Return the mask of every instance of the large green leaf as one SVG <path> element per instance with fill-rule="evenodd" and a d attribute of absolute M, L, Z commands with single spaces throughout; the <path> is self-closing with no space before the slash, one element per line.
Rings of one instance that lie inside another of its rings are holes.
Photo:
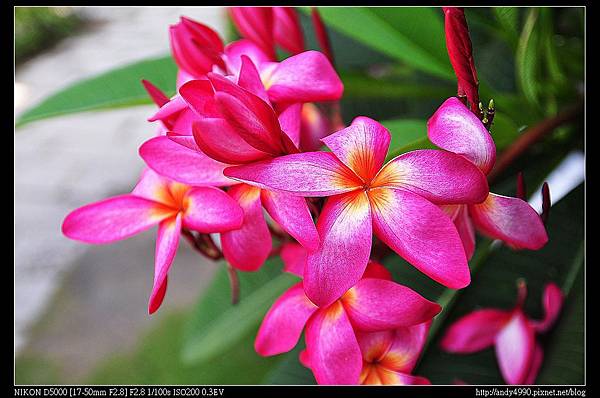
<path fill-rule="evenodd" d="M 18 119 L 16 125 L 20 126 L 36 120 L 79 112 L 145 104 L 151 101 L 141 83 L 142 79 L 147 79 L 171 96 L 175 91 L 176 67 L 170 56 L 141 61 L 109 71 L 97 76 L 77 82 L 59 91 L 32 108 L 24 112 Z"/>
<path fill-rule="evenodd" d="M 239 273 L 239 278 L 241 289 L 241 298 L 238 304 L 231 304 L 230 288 L 227 273 L 225 269 L 220 270 L 196 307 L 189 324 L 187 334 L 182 352 L 182 359 L 187 363 L 200 363 L 208 361 L 216 357 L 222 352 L 238 342 L 249 333 L 256 331 L 260 322 L 277 297 L 281 294 L 297 280 L 294 276 L 282 272 L 281 262 L 278 257 L 267 261 L 259 271 L 252 273 L 247 272 Z"/>
<path fill-rule="evenodd" d="M 400 12 L 394 12 L 394 8 L 334 7 L 324 7 L 318 9 L 326 24 L 359 42 L 415 68 L 441 78 L 454 79 L 454 75 L 446 54 L 443 23 L 440 10 L 432 8 L 402 8 Z"/>
<path fill-rule="evenodd" d="M 538 104 L 539 97 L 538 74 L 541 49 L 539 43 L 539 32 L 536 28 L 539 14 L 539 8 L 530 9 L 520 36 L 516 56 L 516 65 L 517 77 L 520 89 L 529 102 L 533 104 Z"/>

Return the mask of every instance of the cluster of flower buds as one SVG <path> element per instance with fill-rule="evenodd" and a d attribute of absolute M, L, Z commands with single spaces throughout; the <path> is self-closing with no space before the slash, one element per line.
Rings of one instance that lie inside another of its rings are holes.
<path fill-rule="evenodd" d="M 229 13 L 244 38 L 225 45 L 217 33 L 204 25 L 186 18 L 170 28 L 172 54 L 179 68 L 176 94 L 170 99 L 148 81 L 143 83 L 159 109 L 148 119 L 159 124 L 158 134 L 141 145 L 139 153 L 148 166 L 131 194 L 114 197 L 77 209 L 66 217 L 62 231 L 70 238 L 92 243 L 114 242 L 158 224 L 153 288 L 148 312 L 157 311 L 165 295 L 168 274 L 181 234 L 212 260 L 224 257 L 232 270 L 257 271 L 271 255 L 280 254 L 287 270 L 303 279 L 283 294 L 267 313 L 256 338 L 256 352 L 266 356 L 291 351 L 305 330 L 306 348 L 300 359 L 322 384 L 427 384 L 426 378 L 410 375 L 423 348 L 432 319 L 442 308 L 392 279 L 388 270 L 373 260 L 372 242 L 374 237 L 423 273 L 443 285 L 457 290 L 470 284 L 469 260 L 475 247 L 475 229 L 517 248 L 539 249 L 548 241 L 540 216 L 523 200 L 490 193 L 486 177 L 495 162 L 495 144 L 482 122 L 457 97 L 446 100 L 428 121 L 428 137 L 441 149 L 409 151 L 385 163 L 392 135 L 377 121 L 360 115 L 348 126 L 341 126 L 321 105 L 341 100 L 344 87 L 332 63 L 333 54 L 319 15 L 313 10 L 315 29 L 326 54 L 305 50 L 298 16 L 291 7 L 232 8 Z M 458 83 L 471 102 L 475 100 L 471 78 L 466 84 L 460 74 Z M 276 57 L 278 46 L 292 55 L 280 61 Z M 213 242 L 213 234 L 219 234 L 220 244 Z"/>

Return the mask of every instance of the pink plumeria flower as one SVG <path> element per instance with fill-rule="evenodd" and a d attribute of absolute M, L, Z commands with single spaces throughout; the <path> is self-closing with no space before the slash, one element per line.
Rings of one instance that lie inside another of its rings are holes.
<path fill-rule="evenodd" d="M 533 384 L 543 361 L 543 351 L 541 346 L 536 340 L 536 334 L 548 331 L 553 325 L 557 319 L 564 301 L 564 297 L 559 287 L 553 283 L 547 284 L 544 290 L 543 305 L 545 312 L 544 318 L 540 321 L 528 318 L 523 311 L 523 306 L 526 296 L 526 284 L 520 283 L 517 304 L 513 310 L 487 309 L 476 310 L 466 315 L 451 325 L 441 341 L 441 348 L 447 352 L 467 354 L 472 353 L 494 346 L 498 363 L 504 380 L 509 384 Z"/>
<path fill-rule="evenodd" d="M 470 275 L 464 250 L 459 236 L 453 223 L 434 203 L 475 203 L 484 199 L 488 190 L 486 179 L 479 169 L 462 157 L 449 152 L 436 150 L 420 150 L 404 153 L 383 166 L 391 138 L 390 133 L 380 123 L 365 117 L 357 117 L 349 127 L 322 139 L 332 152 L 310 152 L 287 155 L 260 162 L 227 168 L 224 173 L 229 177 L 264 188 L 281 191 L 300 196 L 329 196 L 317 223 L 320 240 L 319 248 L 309 254 L 304 273 L 304 287 L 309 298 L 320 307 L 331 304 L 360 279 L 369 260 L 373 233 L 414 266 L 435 280 L 451 288 L 463 288 L 470 283 Z"/>
<path fill-rule="evenodd" d="M 242 36 L 250 40 L 260 47 L 272 60 L 276 59 L 275 45 L 277 44 L 294 55 L 304 50 L 304 43 L 303 34 L 298 15 L 294 9 L 290 7 L 230 7 L 229 13 L 235 25 Z"/>
<path fill-rule="evenodd" d="M 465 205 L 445 206 L 445 210 L 453 219 L 461 236 L 468 257 L 472 257 L 475 247 L 475 228 L 485 235 L 505 242 L 514 248 L 539 249 L 547 243 L 548 237 L 540 216 L 528 203 L 521 199 L 499 195 L 490 192 L 482 203 Z M 451 97 L 445 101 L 428 121 L 428 138 L 437 146 L 465 157 L 476 165 L 487 175 L 492 169 L 495 163 L 496 151 L 493 139 L 481 121 L 456 97 Z"/>
<path fill-rule="evenodd" d="M 319 308 L 307 298 L 301 283 L 296 284 L 289 289 L 277 300 L 266 314 L 258 332 L 255 342 L 255 349 L 260 355 L 270 356 L 288 352 L 297 344 L 303 330 L 305 330 L 306 350 L 305 356 L 312 358 L 310 367 L 319 384 L 355 384 L 359 382 L 363 366 L 363 361 L 360 345 L 355 331 L 374 332 L 411 326 L 430 321 L 442 309 L 439 305 L 424 298 L 409 288 L 393 282 L 389 273 L 382 265 L 371 262 L 361 279 L 339 299 L 328 305 Z M 286 253 L 287 258 L 292 258 L 292 265 L 286 263 L 286 270 L 301 276 L 301 271 L 296 268 L 306 257 L 306 251 L 297 245 L 292 245 L 292 250 L 296 253 Z"/>
<path fill-rule="evenodd" d="M 366 332 L 356 331 L 356 336 L 363 359 L 363 364 L 358 383 L 365 385 L 431 385 L 430 381 L 424 377 L 411 375 L 426 341 L 427 335 L 431 322 L 426 322 L 417 325 L 378 332 Z M 300 362 L 310 370 L 311 364 L 308 350 L 303 350 L 300 354 Z"/>
<path fill-rule="evenodd" d="M 167 275 L 176 253 L 181 229 L 185 228 L 203 233 L 215 233 L 228 231 L 241 227 L 243 220 L 243 212 L 239 205 L 222 190 L 212 187 L 192 187 L 166 179 L 147 169 L 132 193 L 110 198 L 84 206 L 70 213 L 65 219 L 62 226 L 62 233 L 70 238 L 88 243 L 100 244 L 109 243 L 124 239 L 157 225 L 158 229 L 155 258 L 154 284 L 149 302 L 149 314 L 154 313 L 162 303 L 167 288 Z"/>

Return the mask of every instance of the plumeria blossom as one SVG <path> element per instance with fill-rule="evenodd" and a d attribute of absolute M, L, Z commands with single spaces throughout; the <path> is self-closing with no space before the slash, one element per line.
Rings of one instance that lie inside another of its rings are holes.
<path fill-rule="evenodd" d="M 290 53 L 295 54 L 302 52 L 304 49 L 304 43 L 303 34 L 298 15 L 294 9 L 290 7 L 232 7 L 228 9 L 232 20 L 242 36 L 254 42 L 267 54 L 274 59 L 275 57 L 275 45 L 277 44 Z"/>
<path fill-rule="evenodd" d="M 526 296 L 526 287 L 525 283 L 520 283 L 517 304 L 513 310 L 490 309 L 482 309 L 474 311 L 461 318 L 449 327 L 441 342 L 441 348 L 448 352 L 465 354 L 472 353 L 494 346 L 498 363 L 504 380 L 509 384 L 533 384 L 543 361 L 543 351 L 541 345 L 536 340 L 536 334 L 547 332 L 553 326 L 559 315 L 564 299 L 563 293 L 556 284 L 550 283 L 545 286 L 542 303 L 545 313 L 543 320 L 535 320 L 527 317 L 523 310 L 523 306 Z"/>
<path fill-rule="evenodd" d="M 472 255 L 475 247 L 475 228 L 485 235 L 508 243 L 511 247 L 538 250 L 547 243 L 548 237 L 540 216 L 528 203 L 521 199 L 489 193 L 484 202 L 465 205 L 444 206 L 444 210 L 452 217 L 462 238 L 469 259 Z M 493 139 L 481 121 L 456 97 L 451 97 L 445 101 L 428 121 L 428 138 L 437 146 L 460 155 L 471 161 L 487 175 L 492 169 L 495 163 L 496 151 Z"/>
<path fill-rule="evenodd" d="M 179 241 L 180 233 L 183 228 L 204 233 L 220 233 L 240 228 L 245 217 L 238 203 L 220 189 L 212 187 L 191 187 L 162 177 L 150 170 L 145 170 L 140 180 L 131 194 L 117 196 L 87 205 L 73 211 L 65 219 L 62 226 L 62 233 L 70 238 L 88 243 L 101 244 L 118 241 L 158 225 L 155 259 L 154 283 L 149 302 L 149 314 L 154 313 L 160 306 L 166 292 L 168 271 L 175 257 Z"/>
<path fill-rule="evenodd" d="M 458 233 L 452 222 L 435 203 L 476 203 L 485 199 L 488 189 L 485 177 L 479 169 L 462 157 L 450 152 L 435 150 L 419 150 L 402 154 L 383 166 L 390 142 L 390 134 L 380 123 L 365 117 L 357 117 L 349 127 L 322 139 L 332 152 L 310 152 L 286 155 L 255 163 L 227 168 L 224 172 L 227 176 L 259 187 L 301 196 L 329 196 L 316 225 L 320 238 L 319 248 L 309 254 L 304 272 L 304 286 L 307 295 L 316 305 L 325 306 L 334 302 L 361 278 L 369 260 L 373 233 L 410 263 L 435 280 L 449 287 L 462 288 L 469 284 L 470 276 L 465 253 Z"/>
<path fill-rule="evenodd" d="M 409 288 L 393 282 L 389 273 L 381 264 L 371 262 L 358 282 L 339 299 L 327 306 L 317 307 L 305 294 L 301 283 L 296 284 L 286 291 L 273 305 L 264 317 L 255 341 L 255 349 L 260 355 L 271 356 L 287 352 L 294 348 L 305 329 L 306 352 L 302 355 L 305 363 L 310 362 L 310 367 L 318 384 L 357 384 L 360 380 L 363 369 L 363 357 L 359 338 L 368 339 L 359 333 L 376 332 L 409 327 L 430 321 L 441 309 L 439 305 L 424 298 Z M 297 245 L 292 245 L 286 254 L 286 270 L 301 276 L 303 263 L 307 252 Z M 364 346 L 368 346 L 369 342 L 363 341 Z"/>

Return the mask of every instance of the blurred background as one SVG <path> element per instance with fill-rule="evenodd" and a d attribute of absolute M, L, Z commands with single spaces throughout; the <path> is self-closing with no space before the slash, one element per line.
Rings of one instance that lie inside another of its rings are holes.
<path fill-rule="evenodd" d="M 136 151 L 141 143 L 155 134 L 155 126 L 146 121 L 156 107 L 147 105 L 73 114 L 28 123 L 15 129 L 15 297 L 14 320 L 15 380 L 17 384 L 89 383 L 174 384 L 283 382 L 301 383 L 296 379 L 286 379 L 286 371 L 273 378 L 273 368 L 296 359 L 297 351 L 287 358 L 261 358 L 252 351 L 253 330 L 238 345 L 208 365 L 182 361 L 180 355 L 193 311 L 219 268 L 182 243 L 171 272 L 167 297 L 159 312 L 147 316 L 147 299 L 151 289 L 155 234 L 154 229 L 113 245 L 88 246 L 65 238 L 59 230 L 64 216 L 76 207 L 113 195 L 130 192 L 144 166 Z M 75 82 L 132 62 L 169 54 L 168 26 L 184 15 L 210 26 L 229 41 L 236 37 L 223 8 L 95 7 L 36 8 L 16 7 L 15 12 L 15 119 L 50 95 Z M 482 99 L 496 98 L 499 110 L 492 133 L 499 148 L 505 147 L 529 126 L 581 100 L 585 87 L 583 76 L 583 8 L 564 8 L 540 13 L 539 23 L 532 25 L 529 10 L 523 8 L 516 21 L 519 30 L 504 29 L 502 16 L 487 9 L 467 9 L 479 77 L 484 83 Z M 424 122 L 442 101 L 456 93 L 455 83 L 428 74 L 372 48 L 349 33 L 330 29 L 337 66 L 346 88 L 342 106 L 345 122 L 360 114 L 383 120 L 402 118 L 401 122 L 386 124 L 393 132 L 395 126 L 410 136 L 424 134 Z M 540 208 L 539 185 L 552 175 L 551 190 L 555 202 L 569 194 L 550 227 L 561 231 L 564 240 L 540 254 L 544 275 L 532 285 L 530 309 L 539 316 L 541 287 L 548 278 L 572 278 L 562 267 L 557 252 L 571 256 L 583 238 L 583 201 L 582 197 L 584 133 L 582 116 L 570 125 L 559 128 L 496 180 L 494 192 L 515 195 L 515 173 L 524 169 L 534 207 Z M 403 19 L 405 9 L 383 9 L 375 13 L 393 27 L 400 27 L 410 39 L 427 37 L 427 28 Z M 555 56 L 519 54 L 519 44 L 528 26 L 539 35 L 537 48 L 557 49 Z M 510 306 L 514 279 L 522 274 L 509 270 L 506 282 L 498 281 L 498 274 L 481 275 L 508 293 L 496 303 Z M 443 38 L 438 31 L 435 43 L 422 43 L 427 49 L 440 51 L 440 59 L 447 63 Z M 465 297 L 464 311 L 482 303 L 476 285 Z M 315 45 L 309 16 L 301 14 L 309 48 Z M 580 342 L 576 349 L 583 351 L 581 317 L 571 322 L 579 327 L 568 339 Z M 512 262 L 532 265 L 532 260 L 496 259 L 496 272 Z M 479 382 L 499 382 L 496 374 L 481 374 Z M 494 364 L 488 352 L 479 359 Z M 534 95 L 533 105 L 522 99 Z M 441 9 L 434 16 L 443 21 Z M 439 294 L 439 285 L 430 294 Z M 226 367 L 236 361 L 236 369 Z M 133 76 L 135 82 L 146 76 Z"/>

